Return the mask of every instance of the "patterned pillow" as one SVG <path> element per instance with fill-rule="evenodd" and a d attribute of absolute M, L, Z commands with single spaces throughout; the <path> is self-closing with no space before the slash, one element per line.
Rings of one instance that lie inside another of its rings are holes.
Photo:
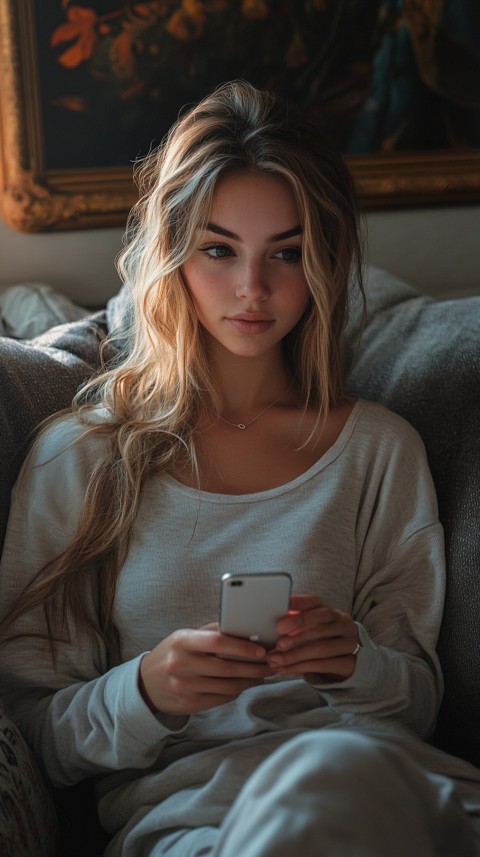
<path fill-rule="evenodd" d="M 57 826 L 56 817 L 51 798 L 35 759 L 20 733 L 6 714 L 0 702 L 0 854 L 4 857 L 50 857 L 55 854 L 57 839 Z"/>

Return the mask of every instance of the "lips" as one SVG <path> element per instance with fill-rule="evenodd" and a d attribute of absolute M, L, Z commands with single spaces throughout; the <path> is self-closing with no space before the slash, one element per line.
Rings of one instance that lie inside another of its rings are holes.
<path fill-rule="evenodd" d="M 273 321 L 272 317 L 264 313 L 244 312 L 242 313 L 236 313 L 234 316 L 228 317 L 228 320 L 235 321 L 237 320 L 242 321 L 252 322 L 257 321 Z"/>
<path fill-rule="evenodd" d="M 260 334 L 269 330 L 274 323 L 274 319 L 265 314 L 259 313 L 239 313 L 234 316 L 226 318 L 227 322 L 239 332 L 247 334 Z"/>

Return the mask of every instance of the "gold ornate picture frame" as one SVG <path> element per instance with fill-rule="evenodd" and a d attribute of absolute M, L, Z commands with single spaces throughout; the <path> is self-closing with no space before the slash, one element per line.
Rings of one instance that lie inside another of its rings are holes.
<path fill-rule="evenodd" d="M 1 179 L 0 209 L 3 217 L 12 227 L 24 231 L 60 230 L 124 225 L 127 214 L 136 197 L 132 177 L 132 165 L 90 165 L 84 168 L 64 162 L 60 168 L 48 166 L 45 151 L 45 115 L 42 109 L 41 71 L 34 12 L 39 0 L 0 0 L 0 133 Z M 360 202 L 364 210 L 398 206 L 478 203 L 480 199 L 480 148 L 465 147 L 455 150 L 445 148 L 413 151 L 387 151 L 345 155 L 357 185 Z M 190 38 L 188 26 L 201 25 L 201 21 L 188 21 L 185 3 L 156 3 L 131 4 L 130 15 L 145 18 L 156 7 L 170 8 L 170 24 L 175 18 L 177 30 L 170 33 L 181 42 Z M 104 8 L 104 4 L 91 2 L 83 7 L 74 6 L 67 0 L 58 0 L 57 7 L 70 15 L 78 8 L 94 13 L 94 5 Z M 406 0 L 405 6 L 422 8 L 421 0 Z M 57 43 L 67 31 L 57 26 Z M 328 0 L 317 4 L 319 10 L 328 8 Z M 267 4 L 256 3 L 256 9 L 267 8 Z M 74 49 L 80 46 L 73 40 Z M 209 5 L 197 3 L 197 7 Z"/>

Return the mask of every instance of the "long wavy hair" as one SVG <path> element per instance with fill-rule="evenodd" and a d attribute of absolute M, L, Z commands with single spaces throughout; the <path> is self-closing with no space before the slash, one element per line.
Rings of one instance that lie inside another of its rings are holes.
<path fill-rule="evenodd" d="M 82 574 L 98 568 L 102 619 L 92 627 L 105 641 L 112 664 L 121 660 L 120 642 L 112 619 L 117 577 L 127 554 L 143 483 L 148 473 L 169 470 L 186 452 L 195 469 L 194 431 L 203 406 L 220 407 L 206 354 L 201 329 L 180 268 L 194 251 L 200 230 L 207 225 L 218 180 L 235 171 L 261 171 L 283 177 L 294 193 L 303 231 L 302 262 L 310 293 L 309 307 L 285 342 L 285 352 L 302 406 L 316 410 L 319 426 L 343 393 L 341 338 L 346 320 L 351 283 L 363 294 L 361 233 L 353 181 L 341 157 L 326 144 L 316 125 L 271 92 L 260 91 L 242 80 L 223 85 L 178 119 L 160 147 L 143 160 L 136 170 L 140 193 L 127 224 L 126 245 L 117 262 L 121 277 L 128 285 L 127 330 L 128 348 L 110 367 L 83 386 L 71 405 L 88 434 L 101 434 L 105 440 L 105 453 L 96 463 L 86 489 L 83 513 L 71 544 L 37 574 L 8 618 L 10 622 L 29 609 L 43 604 L 47 633 L 52 645 L 66 635 L 70 616 L 92 626 L 80 596 Z M 100 405 L 105 416 L 101 421 L 88 417 Z"/>

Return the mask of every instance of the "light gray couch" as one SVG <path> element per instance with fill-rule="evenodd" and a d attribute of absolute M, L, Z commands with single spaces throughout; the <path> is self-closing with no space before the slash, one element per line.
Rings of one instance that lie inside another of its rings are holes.
<path fill-rule="evenodd" d="M 383 403 L 412 422 L 424 440 L 438 494 L 441 519 L 445 528 L 448 569 L 448 591 L 439 647 L 447 687 L 433 741 L 440 746 L 480 766 L 480 528 L 480 296 L 439 302 L 423 296 L 384 272 L 370 270 L 367 283 L 368 320 L 353 367 L 349 368 L 348 385 L 350 393 Z M 0 337 L 0 548 L 3 541 L 10 494 L 31 431 L 46 416 L 68 404 L 79 383 L 97 369 L 99 345 L 122 298 L 116 298 L 104 311 L 59 327 L 29 342 Z M 34 788 L 29 791 L 28 839 L 20 834 L 26 818 L 18 792 L 12 786 L 4 815 L 0 798 L 0 853 L 31 857 L 55 853 L 54 823 L 49 797 L 32 765 L 32 759 L 5 713 L 0 719 L 0 740 L 13 751 L 3 763 L 4 792 L 9 794 L 9 773 L 27 770 Z M 55 811 L 60 822 L 61 840 L 57 852 L 62 857 L 101 854 L 105 841 L 96 822 L 88 785 L 54 793 Z M 358 313 L 354 312 L 345 337 L 346 363 L 351 365 L 358 328 Z"/>

